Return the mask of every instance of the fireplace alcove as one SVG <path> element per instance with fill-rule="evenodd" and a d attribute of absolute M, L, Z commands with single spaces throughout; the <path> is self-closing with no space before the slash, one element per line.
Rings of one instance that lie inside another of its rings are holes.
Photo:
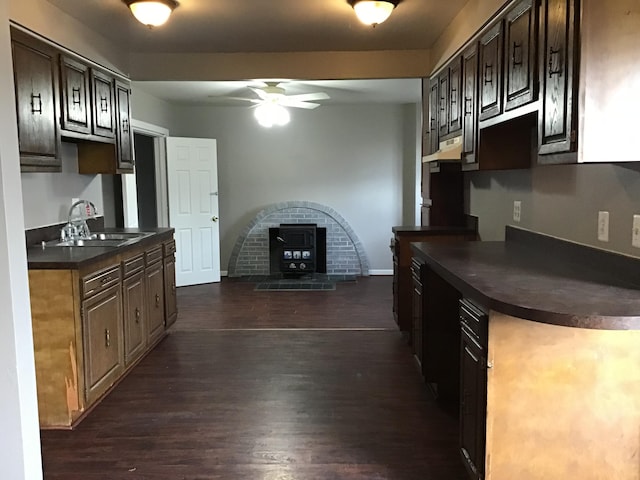
<path fill-rule="evenodd" d="M 337 212 L 328 206 L 306 201 L 289 201 L 272 205 L 259 212 L 240 234 L 235 244 L 229 262 L 228 277 L 261 276 L 271 275 L 271 263 L 269 247 L 269 229 L 279 227 L 280 224 L 315 224 L 319 227 L 326 229 L 326 275 L 340 275 L 369 276 L 369 262 L 361 242 L 347 221 Z"/>

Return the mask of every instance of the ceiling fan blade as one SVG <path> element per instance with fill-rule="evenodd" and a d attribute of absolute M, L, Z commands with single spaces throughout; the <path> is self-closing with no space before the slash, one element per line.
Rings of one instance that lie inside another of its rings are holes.
<path fill-rule="evenodd" d="M 225 104 L 232 105 L 239 101 L 244 102 L 248 102 L 256 104 L 263 101 L 260 99 L 255 99 L 243 97 L 221 96 L 216 96 L 210 95 L 208 98 L 209 102 L 225 105 Z"/>
<path fill-rule="evenodd" d="M 320 106 L 320 104 L 300 101 L 296 100 L 289 100 L 289 97 L 285 97 L 277 103 L 286 107 L 301 108 L 310 110 L 316 108 Z"/>
<path fill-rule="evenodd" d="M 322 100 L 326 100 L 331 99 L 329 95 L 323 92 L 316 92 L 314 93 L 301 94 L 293 95 L 287 95 L 285 98 L 290 99 L 297 101 L 309 101 Z"/>
<path fill-rule="evenodd" d="M 260 98 L 261 99 L 266 99 L 268 95 L 267 94 L 263 89 L 259 88 L 249 87 L 250 89 L 251 90 L 257 94 Z"/>

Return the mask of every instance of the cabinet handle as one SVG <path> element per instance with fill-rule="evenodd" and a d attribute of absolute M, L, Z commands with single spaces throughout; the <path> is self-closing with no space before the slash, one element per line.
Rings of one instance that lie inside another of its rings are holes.
<path fill-rule="evenodd" d="M 470 116 L 472 113 L 472 98 L 470 97 L 465 97 L 465 102 L 464 115 L 466 116 Z"/>
<path fill-rule="evenodd" d="M 105 113 L 109 111 L 108 110 L 107 97 L 100 96 L 100 108 L 101 112 Z"/>
<path fill-rule="evenodd" d="M 111 343 L 110 340 L 110 333 L 109 329 L 105 329 L 105 344 L 106 348 L 109 348 Z"/>
<path fill-rule="evenodd" d="M 122 120 L 122 133 L 127 133 L 129 132 L 128 123 L 129 125 L 128 118 L 127 120 L 126 118 Z"/>
<path fill-rule="evenodd" d="M 440 111 L 444 112 L 445 110 L 445 99 L 444 97 L 440 97 Z"/>
<path fill-rule="evenodd" d="M 75 105 L 79 105 L 81 104 L 80 95 L 80 88 L 78 87 L 73 87 L 72 90 L 72 104 Z"/>
<path fill-rule="evenodd" d="M 551 46 L 549 52 L 549 57 L 548 70 L 549 78 L 551 78 L 555 75 L 561 75 L 564 69 L 562 59 L 562 48 L 555 49 Z M 553 66 L 556 65 L 556 68 Z"/>
<path fill-rule="evenodd" d="M 512 65 L 515 66 L 521 66 L 522 64 L 522 44 L 514 41 L 513 43 L 512 56 Z"/>
<path fill-rule="evenodd" d="M 103 286 L 112 280 L 111 277 L 105 277 L 100 280 L 101 285 Z"/>
<path fill-rule="evenodd" d="M 135 318 L 136 324 L 139 324 L 140 322 L 141 311 L 140 310 L 137 306 L 135 312 Z"/>
<path fill-rule="evenodd" d="M 32 113 L 37 113 L 42 114 L 42 101 L 41 94 L 36 95 L 32 93 L 31 96 L 31 109 Z M 38 106 L 36 108 L 36 98 L 38 102 Z"/>
<path fill-rule="evenodd" d="M 176 286 L 175 283 L 172 283 L 171 286 L 172 293 L 175 294 L 176 290 Z"/>
<path fill-rule="evenodd" d="M 155 299 L 156 307 L 158 308 L 160 305 L 160 298 L 159 294 L 156 293 L 155 295 Z"/>
<path fill-rule="evenodd" d="M 451 88 L 450 95 L 450 102 L 453 106 L 454 105 L 457 103 L 457 89 L 454 87 L 455 88 Z"/>

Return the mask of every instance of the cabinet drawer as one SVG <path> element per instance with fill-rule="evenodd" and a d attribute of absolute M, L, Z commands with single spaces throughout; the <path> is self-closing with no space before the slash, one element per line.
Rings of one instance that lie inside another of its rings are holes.
<path fill-rule="evenodd" d="M 163 244 L 164 252 L 164 256 L 166 257 L 170 256 L 174 254 L 176 250 L 176 245 L 175 240 L 171 240 L 171 241 L 166 242 Z"/>
<path fill-rule="evenodd" d="M 486 348 L 488 339 L 488 316 L 477 306 L 467 299 L 461 299 L 459 305 L 459 315 L 461 324 L 463 327 L 463 331 L 467 330 L 467 333 L 475 337 L 482 347 Z"/>
<path fill-rule="evenodd" d="M 163 258 L 162 245 L 158 245 L 158 246 L 151 249 L 145 252 L 145 262 L 147 266 L 159 262 Z"/>
<path fill-rule="evenodd" d="M 120 268 L 117 266 L 111 266 L 83 277 L 81 281 L 82 285 L 82 296 L 85 298 L 96 294 L 120 282 Z"/>
<path fill-rule="evenodd" d="M 123 277 L 127 277 L 135 273 L 140 271 L 144 268 L 145 264 L 144 254 L 142 253 L 128 259 L 122 260 L 123 273 Z"/>

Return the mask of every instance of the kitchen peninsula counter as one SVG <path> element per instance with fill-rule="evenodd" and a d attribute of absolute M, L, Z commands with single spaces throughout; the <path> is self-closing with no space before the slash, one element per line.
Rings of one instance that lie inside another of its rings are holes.
<path fill-rule="evenodd" d="M 598 329 L 640 329 L 640 259 L 599 251 L 578 245 L 560 245 L 555 242 L 564 242 L 535 234 L 536 240 L 526 232 L 508 227 L 507 242 L 467 242 L 452 244 L 412 243 L 414 254 L 425 261 L 428 266 L 465 296 L 473 299 L 486 309 L 529 320 L 565 326 Z M 572 255 L 565 250 L 576 249 Z"/>
<path fill-rule="evenodd" d="M 425 331 L 438 334 L 439 328 L 429 328 L 429 324 L 457 324 L 456 298 L 468 299 L 486 313 L 477 346 L 463 333 L 462 343 L 448 342 L 445 347 L 453 356 L 442 357 L 444 338 L 424 338 L 425 344 L 438 346 L 437 355 L 424 353 L 426 359 L 461 359 L 459 369 L 451 368 L 449 382 L 460 387 L 462 453 L 465 464 L 479 466 L 482 475 L 472 472 L 472 478 L 535 480 L 575 478 L 590 480 L 608 478 L 620 480 L 639 480 L 640 418 L 640 260 L 594 249 L 518 229 L 507 227 L 506 242 L 468 242 L 452 245 L 412 244 L 414 254 L 426 263 L 428 279 L 424 294 L 430 309 L 424 316 Z M 455 293 L 444 309 L 446 295 L 428 288 L 441 285 Z M 464 455 L 470 451 L 481 453 L 470 461 Z"/>

